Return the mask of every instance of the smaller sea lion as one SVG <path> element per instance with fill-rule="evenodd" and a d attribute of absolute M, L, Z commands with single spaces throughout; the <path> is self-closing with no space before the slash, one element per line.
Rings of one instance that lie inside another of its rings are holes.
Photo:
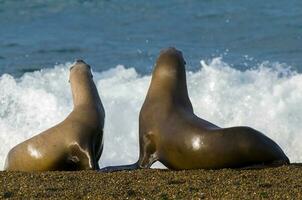
<path fill-rule="evenodd" d="M 19 144 L 10 150 L 7 156 L 5 166 L 5 170 L 22 171 L 40 171 L 63 170 L 78 170 L 99 169 L 98 161 L 102 153 L 103 147 L 103 132 L 105 112 L 96 87 L 93 81 L 90 66 L 81 60 L 78 60 L 70 69 L 70 81 L 72 92 L 74 106 L 73 110 L 64 121 L 53 127 Z"/>

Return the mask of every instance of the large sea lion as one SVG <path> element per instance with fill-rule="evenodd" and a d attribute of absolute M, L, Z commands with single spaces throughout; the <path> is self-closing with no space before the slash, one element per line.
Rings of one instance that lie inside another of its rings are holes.
<path fill-rule="evenodd" d="M 194 114 L 192 105 L 189 98 L 186 84 L 185 61 L 181 52 L 172 47 L 162 51 L 157 61 L 152 76 L 151 83 L 147 95 L 140 112 L 139 121 L 139 141 L 140 151 L 138 163 L 131 165 L 104 168 L 104 171 L 109 171 L 140 168 L 149 168 L 154 162 L 159 161 L 170 169 L 180 170 L 185 169 L 206 169 L 237 168 L 255 166 L 275 166 L 289 163 L 289 160 L 279 146 L 269 138 L 263 134 L 249 127 L 241 127 L 221 128 L 209 122 L 198 117 Z"/>
<path fill-rule="evenodd" d="M 6 159 L 5 170 L 24 171 L 39 171 L 62 170 L 78 170 L 99 169 L 98 161 L 102 153 L 103 147 L 103 132 L 105 112 L 97 90 L 92 78 L 90 66 L 81 60 L 78 60 L 70 69 L 70 81 L 72 92 L 74 107 L 72 112 L 68 115 L 66 119 L 57 125 L 19 144 L 10 150 Z"/>

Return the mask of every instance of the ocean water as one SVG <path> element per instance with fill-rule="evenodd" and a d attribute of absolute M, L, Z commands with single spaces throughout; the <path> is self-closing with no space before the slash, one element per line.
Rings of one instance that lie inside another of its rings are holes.
<path fill-rule="evenodd" d="M 189 94 L 195 111 L 197 115 L 222 127 L 247 125 L 262 131 L 280 145 L 292 162 L 302 162 L 302 40 L 302 1 L 297 0 L 283 1 L 250 1 L 240 0 L 228 1 L 224 0 L 218 1 L 179 0 L 173 1 L 83 1 L 50 1 L 32 0 L 18 1 L 0 0 L 0 138 L 2 142 L 0 146 L 0 169 L 2 169 L 7 152 L 15 145 L 63 120 L 72 109 L 72 102 L 70 88 L 68 81 L 68 68 L 75 59 L 82 58 L 93 67 L 94 79 L 106 110 L 105 131 L 105 147 L 100 162 L 101 166 L 134 163 L 138 157 L 138 114 L 146 94 L 150 82 L 152 67 L 161 48 L 175 46 L 183 51 L 187 63 L 187 78 Z"/>

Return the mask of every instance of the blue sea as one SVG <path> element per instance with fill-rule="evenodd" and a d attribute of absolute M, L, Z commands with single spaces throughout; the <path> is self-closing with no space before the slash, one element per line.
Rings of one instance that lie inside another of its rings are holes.
<path fill-rule="evenodd" d="M 54 0 L 0 0 L 0 138 L 2 142 L 0 146 L 0 170 L 4 164 L 6 154 L 13 146 L 62 121 L 72 109 L 72 100 L 68 78 L 69 68 L 75 59 L 84 59 L 93 68 L 94 78 L 106 111 L 105 130 L 105 147 L 100 162 L 101 166 L 134 163 L 138 157 L 138 114 L 149 86 L 153 65 L 161 49 L 170 46 L 176 47 L 182 51 L 187 62 L 187 78 L 189 94 L 196 114 L 222 127 L 247 125 L 259 130 L 274 140 L 281 146 L 292 162 L 302 162 L 302 4 L 302 0 L 277 1 L 269 0 L 265 1 L 227 0 L 212 1 L 208 0 L 141 1 L 135 0 L 68 0 L 64 1 Z"/>

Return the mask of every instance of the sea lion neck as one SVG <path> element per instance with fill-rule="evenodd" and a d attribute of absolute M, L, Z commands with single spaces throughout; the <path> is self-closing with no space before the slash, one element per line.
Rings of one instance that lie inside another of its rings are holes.
<path fill-rule="evenodd" d="M 193 110 L 188 94 L 187 86 L 186 81 L 186 76 L 184 63 L 180 63 L 176 61 L 170 60 L 162 60 L 159 58 L 155 66 L 152 76 L 150 87 L 148 93 L 148 99 L 157 99 L 160 101 L 167 101 L 175 103 L 180 106 L 184 106 L 185 108 L 189 108 L 192 112 Z"/>
<path fill-rule="evenodd" d="M 74 65 L 70 72 L 70 79 L 69 79 L 71 87 L 73 99 L 74 107 L 82 105 L 94 105 L 99 103 L 95 101 L 100 101 L 95 85 L 92 79 L 92 74 L 91 76 L 90 68 L 82 65 L 76 65 L 78 64 Z"/>

